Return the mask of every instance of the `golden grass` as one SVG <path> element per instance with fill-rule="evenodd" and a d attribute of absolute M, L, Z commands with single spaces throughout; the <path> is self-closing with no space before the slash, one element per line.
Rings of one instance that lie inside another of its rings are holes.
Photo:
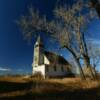
<path fill-rule="evenodd" d="M 40 84 L 40 86 L 37 86 L 43 89 L 43 87 L 46 91 L 46 89 L 50 89 L 49 90 L 53 88 L 58 90 L 62 90 L 60 91 L 65 90 L 66 90 L 66 89 L 70 91 L 70 90 L 83 89 L 88 89 L 95 88 L 100 86 L 100 81 L 96 81 L 90 80 L 83 81 L 79 78 L 66 78 L 62 79 L 49 79 L 41 81 L 39 82 L 43 84 Z"/>
<path fill-rule="evenodd" d="M 28 91 L 24 90 L 22 91 L 15 91 L 11 92 L 3 93 L 0 94 L 0 97 L 9 97 L 20 96 L 24 95 L 28 93 Z"/>
<path fill-rule="evenodd" d="M 3 76 L 5 77 L 0 77 L 0 81 L 11 82 L 22 83 L 26 82 L 23 78 L 23 77 L 11 76 Z"/>
<path fill-rule="evenodd" d="M 4 82 L 6 82 L 4 83 L 9 82 L 9 84 L 11 83 L 11 85 L 9 85 L 8 86 L 8 91 L 12 86 L 13 85 L 16 85 L 17 88 L 18 88 L 17 86 L 19 86 L 19 90 L 14 89 L 11 91 L 0 92 L 0 98 L 7 97 L 12 97 L 23 96 L 28 94 L 31 95 L 29 94 L 36 95 L 45 95 L 45 94 L 47 95 L 52 94 L 56 96 L 56 95 L 60 96 L 57 94 L 61 93 L 59 94 L 66 94 L 63 96 L 65 96 L 70 93 L 73 95 L 73 92 L 74 94 L 77 90 L 78 95 L 80 95 L 79 93 L 82 91 L 84 91 L 84 94 L 86 90 L 86 95 L 89 90 L 89 94 L 94 93 L 94 95 L 100 96 L 100 92 L 97 91 L 100 91 L 100 81 L 96 81 L 90 80 L 83 81 L 79 78 L 71 78 L 55 79 L 47 79 L 43 80 L 28 78 L 26 79 L 22 77 L 0 77 L 0 83 Z M 25 85 L 26 87 L 22 89 L 20 91 L 21 84 Z M 6 86 L 5 84 L 3 85 Z M 27 86 L 29 87 L 28 89 Z M 18 83 L 19 85 L 17 85 Z M 26 85 L 27 83 L 28 85 Z"/>

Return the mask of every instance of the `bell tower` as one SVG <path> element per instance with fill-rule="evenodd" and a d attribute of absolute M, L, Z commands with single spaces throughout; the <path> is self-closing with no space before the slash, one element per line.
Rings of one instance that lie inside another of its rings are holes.
<path fill-rule="evenodd" d="M 33 63 L 32 65 L 33 69 L 39 66 L 44 64 L 44 52 L 43 54 L 44 50 L 44 48 L 40 35 L 37 39 L 36 43 L 34 45 L 34 50 Z"/>

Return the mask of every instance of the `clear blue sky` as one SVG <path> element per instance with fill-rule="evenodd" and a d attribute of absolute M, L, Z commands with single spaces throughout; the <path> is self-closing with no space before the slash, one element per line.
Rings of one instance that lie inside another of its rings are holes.
<path fill-rule="evenodd" d="M 23 37 L 21 31 L 20 32 L 19 28 L 15 22 L 15 21 L 19 19 L 21 15 L 23 15 L 27 14 L 29 5 L 30 6 L 33 5 L 33 7 L 39 9 L 39 12 L 40 10 L 41 14 L 45 14 L 50 18 L 52 18 L 52 10 L 54 7 L 56 0 L 0 0 L 0 73 L 26 73 L 31 72 L 32 68 L 31 63 L 32 65 L 33 49 L 33 44 L 32 42 L 29 46 L 27 42 L 28 41 L 23 40 Z M 91 25 L 89 27 L 88 32 L 93 33 L 92 37 L 96 43 L 100 46 L 100 22 L 98 20 L 91 23 Z M 47 48 L 51 48 L 54 49 L 56 48 L 55 45 L 51 46 Z M 66 1 L 68 0 L 63 0 Z M 48 46 L 47 44 L 46 47 Z M 64 54 L 65 56 L 65 51 Z M 67 57 L 67 54 L 66 55 Z"/>

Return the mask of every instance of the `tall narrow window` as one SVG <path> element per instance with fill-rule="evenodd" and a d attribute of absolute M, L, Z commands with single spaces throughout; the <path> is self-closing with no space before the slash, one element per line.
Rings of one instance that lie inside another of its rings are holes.
<path fill-rule="evenodd" d="M 49 72 L 49 66 L 46 66 L 46 71 Z"/>
<path fill-rule="evenodd" d="M 54 71 L 58 70 L 57 69 L 55 65 L 54 67 Z"/>
<path fill-rule="evenodd" d="M 63 73 L 64 69 L 63 64 L 61 67 L 61 70 Z"/>

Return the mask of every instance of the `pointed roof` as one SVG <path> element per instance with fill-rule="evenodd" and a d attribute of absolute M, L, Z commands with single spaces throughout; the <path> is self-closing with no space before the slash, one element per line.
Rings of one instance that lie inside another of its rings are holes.
<path fill-rule="evenodd" d="M 41 38 L 39 34 L 39 36 L 37 38 L 35 45 L 38 45 L 43 47 L 43 43 Z"/>

